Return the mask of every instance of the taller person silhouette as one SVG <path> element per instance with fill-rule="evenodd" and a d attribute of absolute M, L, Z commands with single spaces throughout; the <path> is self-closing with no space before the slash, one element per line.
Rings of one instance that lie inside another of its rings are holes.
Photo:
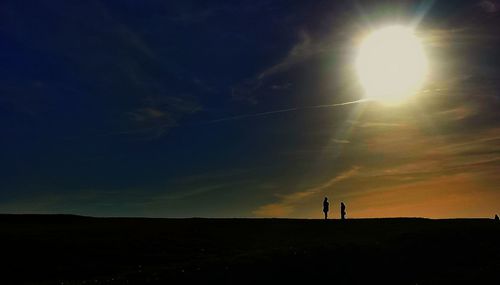
<path fill-rule="evenodd" d="M 324 218 L 326 221 L 328 218 L 329 204 L 328 199 L 329 198 L 325 197 L 323 202 L 323 206 Z"/>

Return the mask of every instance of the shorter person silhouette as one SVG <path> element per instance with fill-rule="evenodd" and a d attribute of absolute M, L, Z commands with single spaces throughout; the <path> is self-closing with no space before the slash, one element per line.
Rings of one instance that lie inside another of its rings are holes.
<path fill-rule="evenodd" d="M 326 221 L 328 218 L 329 204 L 328 199 L 329 198 L 325 197 L 323 202 L 323 206 L 324 218 Z"/>
<path fill-rule="evenodd" d="M 498 221 L 500 220 L 499 216 L 498 215 L 497 213 L 495 216 L 495 220 Z"/>
<path fill-rule="evenodd" d="M 342 201 L 341 203 L 341 219 L 344 220 L 345 220 L 346 216 L 346 207 L 344 203 Z"/>

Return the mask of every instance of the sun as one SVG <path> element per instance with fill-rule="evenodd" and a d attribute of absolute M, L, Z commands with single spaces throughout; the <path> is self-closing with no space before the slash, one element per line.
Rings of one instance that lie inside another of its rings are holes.
<path fill-rule="evenodd" d="M 422 44 L 411 28 L 400 26 L 389 26 L 373 32 L 364 39 L 359 49 L 355 65 L 359 79 L 364 89 L 366 98 L 391 104 L 400 103 L 417 92 L 424 82 L 427 74 L 428 65 L 427 60 Z"/>

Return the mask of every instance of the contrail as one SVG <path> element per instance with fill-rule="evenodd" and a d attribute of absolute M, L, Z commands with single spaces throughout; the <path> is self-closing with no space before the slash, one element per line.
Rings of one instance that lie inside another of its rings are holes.
<path fill-rule="evenodd" d="M 305 110 L 310 109 L 329 108 L 348 105 L 371 101 L 373 100 L 367 99 L 362 99 L 360 100 L 352 101 L 340 103 L 310 106 L 290 108 L 251 114 L 234 116 L 211 120 L 211 121 L 202 122 L 188 125 L 183 126 L 195 126 L 211 124 L 242 119 L 259 117 L 289 112 Z M 161 125 L 143 129 L 118 131 L 109 133 L 95 135 L 99 137 L 112 136 L 129 135 L 134 134 L 145 133 L 157 130 L 166 127 L 170 127 L 170 124 L 166 125 Z M 65 138 L 71 140 L 80 138 Z"/>
<path fill-rule="evenodd" d="M 297 107 L 277 110 L 258 113 L 243 115 L 234 116 L 217 119 L 205 122 L 200 124 L 210 124 L 223 122 L 228 121 L 239 120 L 249 118 L 253 118 L 276 114 L 289 112 L 305 110 L 310 109 L 329 108 L 348 105 L 366 102 L 371 101 L 368 99 L 360 99 L 360 100 L 331 104 L 317 105 L 313 106 Z"/>

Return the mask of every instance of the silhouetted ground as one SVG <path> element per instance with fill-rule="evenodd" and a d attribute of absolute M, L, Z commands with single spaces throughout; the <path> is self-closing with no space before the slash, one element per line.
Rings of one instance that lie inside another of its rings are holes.
<path fill-rule="evenodd" d="M 95 218 L 68 216 L 0 215 L 0 238 L 2 266 L 0 284 L 184 284 L 188 283 L 215 284 L 299 283 L 364 284 L 500 284 L 500 223 L 492 220 L 482 219 L 437 220 L 417 219 L 366 219 L 341 221 L 270 219 L 152 219 L 130 218 Z"/>

